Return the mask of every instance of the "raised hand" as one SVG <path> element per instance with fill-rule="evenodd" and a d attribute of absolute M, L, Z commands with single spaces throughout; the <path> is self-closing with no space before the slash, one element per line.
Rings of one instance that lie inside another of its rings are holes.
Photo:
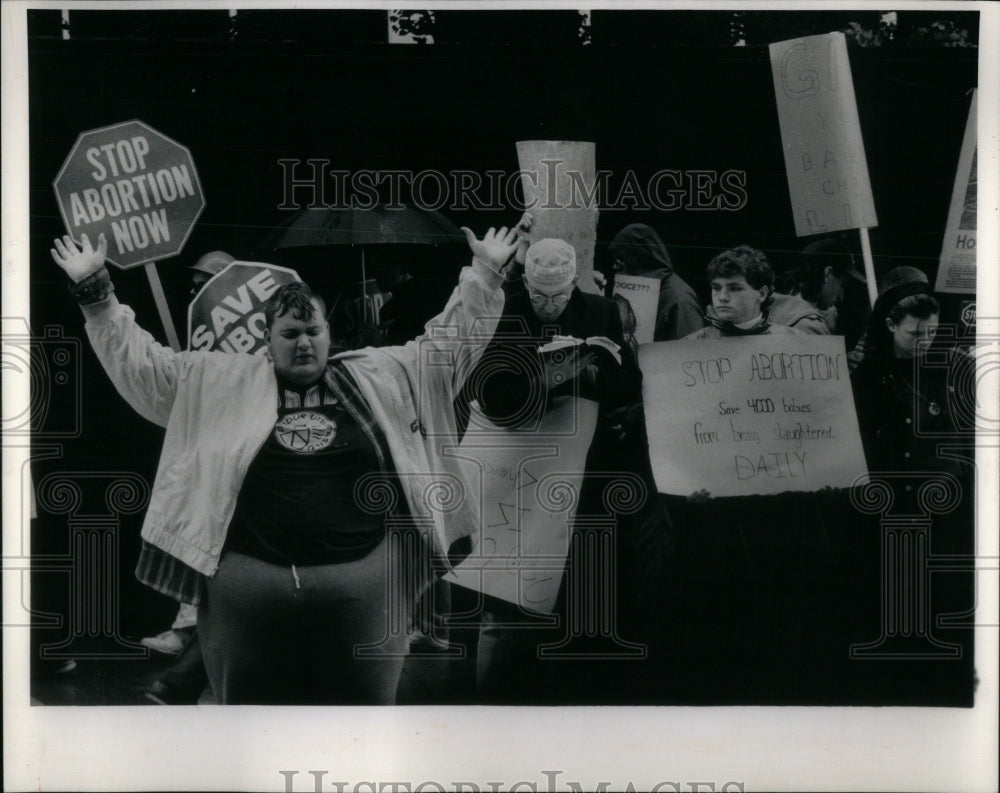
<path fill-rule="evenodd" d="M 482 240 L 478 240 L 470 229 L 465 226 L 461 229 L 465 235 L 473 255 L 495 271 L 502 274 L 513 260 L 518 250 L 525 242 L 519 238 L 519 234 L 530 229 L 531 215 L 526 213 L 517 225 L 508 230 L 507 226 L 501 227 L 498 231 L 491 227 L 483 236 Z"/>
<path fill-rule="evenodd" d="M 54 246 L 50 251 L 53 259 L 75 283 L 104 268 L 107 250 L 107 242 L 104 234 L 99 235 L 97 249 L 92 246 L 87 235 L 82 233 L 81 238 L 82 243 L 79 247 L 68 234 L 54 240 Z"/>

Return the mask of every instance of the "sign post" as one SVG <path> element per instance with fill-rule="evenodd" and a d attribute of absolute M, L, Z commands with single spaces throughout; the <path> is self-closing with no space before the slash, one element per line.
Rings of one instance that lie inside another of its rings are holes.
<path fill-rule="evenodd" d="M 70 237 L 78 243 L 84 233 L 94 242 L 103 233 L 108 241 L 107 260 L 122 269 L 144 266 L 171 347 L 181 349 L 155 266 L 155 261 L 179 254 L 205 204 L 202 190 L 192 157 L 187 148 L 137 119 L 85 132 L 79 136 L 53 183 L 59 209 Z"/>
<path fill-rule="evenodd" d="M 777 107 L 796 236 L 801 237 L 855 228 L 859 229 L 869 295 L 873 305 L 878 293 L 867 229 L 878 225 L 867 166 L 845 37 L 843 33 L 831 33 L 769 44 Z"/>

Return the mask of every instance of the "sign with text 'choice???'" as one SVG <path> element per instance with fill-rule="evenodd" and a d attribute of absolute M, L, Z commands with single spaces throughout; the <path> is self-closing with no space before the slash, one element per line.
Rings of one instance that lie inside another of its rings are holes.
<path fill-rule="evenodd" d="M 779 122 L 796 235 L 800 237 L 848 229 L 874 227 L 878 225 L 867 166 L 845 37 L 843 33 L 831 33 L 769 44 Z"/>
<path fill-rule="evenodd" d="M 481 505 L 481 528 L 473 538 L 472 552 L 444 578 L 467 588 L 494 596 L 539 613 L 552 613 L 563 576 L 587 455 L 597 422 L 597 403 L 564 395 L 555 399 L 538 426 L 531 431 L 504 430 L 492 424 L 473 403 L 468 429 L 455 455 L 468 470 L 467 482 L 479 483 L 480 492 L 472 494 L 472 502 Z"/>
<path fill-rule="evenodd" d="M 615 275 L 614 290 L 614 295 L 622 295 L 629 303 L 636 318 L 635 341 L 640 345 L 649 343 L 653 341 L 655 331 L 660 288 L 660 279 L 638 276 L 630 276 L 619 273 Z"/>
<path fill-rule="evenodd" d="M 176 255 L 181 251 L 194 224 L 205 205 L 201 187 L 191 154 L 187 148 L 138 120 L 81 133 L 53 183 L 59 208 L 69 235 L 78 243 L 84 233 L 95 243 L 102 232 L 108 241 L 107 259 L 122 270 Z"/>
<path fill-rule="evenodd" d="M 217 350 L 240 353 L 260 353 L 266 348 L 264 303 L 282 285 L 302 280 L 294 270 L 270 264 L 234 261 L 208 281 L 190 303 L 188 311 L 188 350 Z"/>
<path fill-rule="evenodd" d="M 714 496 L 766 495 L 790 491 L 812 491 L 828 487 L 851 487 L 867 472 L 849 378 L 849 371 L 842 337 L 803 334 L 682 340 L 656 343 L 639 348 L 639 362 L 644 375 L 643 390 L 651 463 L 659 491 L 684 496 L 705 488 Z"/>

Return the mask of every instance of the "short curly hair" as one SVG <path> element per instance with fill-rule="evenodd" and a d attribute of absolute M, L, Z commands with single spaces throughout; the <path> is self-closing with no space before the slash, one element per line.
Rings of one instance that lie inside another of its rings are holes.
<path fill-rule="evenodd" d="M 709 263 L 707 269 L 707 277 L 709 281 L 719 278 L 742 276 L 752 288 L 759 289 L 766 286 L 769 292 L 761 307 L 766 309 L 771 303 L 774 290 L 775 274 L 764 253 L 747 245 L 740 245 L 717 254 Z"/>
<path fill-rule="evenodd" d="M 325 303 L 322 298 L 314 294 L 307 284 L 299 281 L 280 286 L 268 299 L 264 308 L 266 328 L 271 329 L 276 318 L 290 312 L 295 319 L 304 320 L 310 319 L 318 308 L 321 316 L 325 319 L 326 311 Z"/>

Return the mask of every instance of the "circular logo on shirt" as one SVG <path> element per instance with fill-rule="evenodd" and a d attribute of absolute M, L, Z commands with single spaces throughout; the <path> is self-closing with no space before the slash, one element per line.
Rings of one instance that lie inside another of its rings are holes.
<path fill-rule="evenodd" d="M 275 438 L 284 448 L 297 453 L 309 454 L 328 448 L 336 436 L 337 426 L 334 421 L 319 413 L 309 410 L 303 410 L 287 414 L 278 420 L 274 429 Z"/>

